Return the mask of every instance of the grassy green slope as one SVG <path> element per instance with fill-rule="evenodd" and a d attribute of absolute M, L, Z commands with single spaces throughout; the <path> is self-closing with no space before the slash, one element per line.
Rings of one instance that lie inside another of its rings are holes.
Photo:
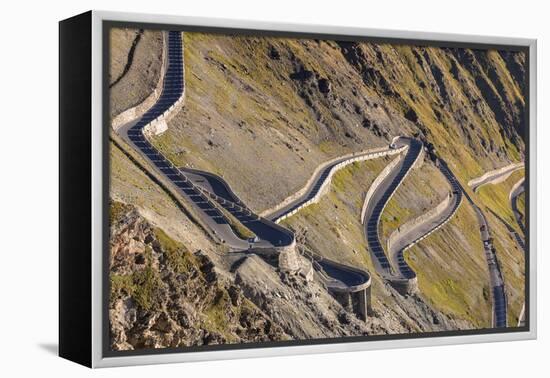
<path fill-rule="evenodd" d="M 390 160 L 386 158 L 362 162 L 354 163 L 338 172 L 334 175 L 330 191 L 319 203 L 308 206 L 296 214 L 284 220 L 282 224 L 296 231 L 299 235 L 306 229 L 305 245 L 324 256 L 343 263 L 366 268 L 373 270 L 366 246 L 360 215 L 365 195 L 372 182 L 383 168 Z"/>
<path fill-rule="evenodd" d="M 509 193 L 515 183 L 525 175 L 523 169 L 515 172 L 503 182 L 496 184 L 490 184 L 482 186 L 478 191 L 477 196 L 478 194 L 479 202 L 482 204 L 488 209 L 498 215 L 501 219 L 507 223 L 517 231 L 521 231 L 515 220 L 509 199 Z"/>
<path fill-rule="evenodd" d="M 474 211 L 467 201 L 464 201 L 455 215 L 448 224 L 404 253 L 406 260 L 417 273 L 419 287 L 423 297 L 443 312 L 467 319 L 478 327 L 489 327 L 491 323 L 491 307 L 488 271 Z"/>

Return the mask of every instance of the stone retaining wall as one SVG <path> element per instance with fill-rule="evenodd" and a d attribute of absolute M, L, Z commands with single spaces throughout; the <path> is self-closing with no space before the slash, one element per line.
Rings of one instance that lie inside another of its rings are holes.
<path fill-rule="evenodd" d="M 301 252 L 304 257 L 311 261 L 312 268 L 313 266 L 318 277 L 325 288 L 341 305 L 349 311 L 353 311 L 361 320 L 366 321 L 368 315 L 372 313 L 372 302 L 371 293 L 372 279 L 369 272 L 361 269 L 339 263 L 325 258 L 312 252 L 301 248 Z M 319 261 L 323 260 L 330 261 L 331 264 L 343 269 L 354 271 L 369 277 L 367 281 L 359 285 L 344 287 L 325 273 Z"/>
<path fill-rule="evenodd" d="M 524 162 L 518 162 L 520 163 L 515 163 L 502 167 L 498 169 L 487 172 L 481 176 L 473 179 L 468 182 L 468 186 L 470 187 L 477 188 L 481 182 L 482 182 L 491 176 L 495 175 L 499 175 L 509 170 L 510 174 L 514 171 L 524 166 Z M 507 177 L 506 175 L 504 179 Z"/>
<path fill-rule="evenodd" d="M 424 160 L 425 156 L 425 149 L 423 145 L 422 146 L 420 152 L 412 166 L 412 169 L 420 169 L 423 165 Z"/>
<path fill-rule="evenodd" d="M 388 176 L 391 171 L 397 164 L 399 158 L 396 158 L 383 170 L 375 180 L 369 189 L 365 197 L 361 213 L 361 223 L 364 223 L 364 216 L 369 202 L 374 192 L 385 178 Z M 405 173 L 403 177 L 399 183 L 391 194 L 381 210 L 381 214 L 395 193 L 407 177 L 411 170 L 419 165 L 423 161 L 424 155 L 424 147 L 422 143 L 421 149 L 415 160 Z M 400 152 L 404 150 L 409 147 L 402 147 Z"/>
<path fill-rule="evenodd" d="M 143 132 L 146 137 L 150 137 L 155 135 L 159 135 L 166 131 L 168 127 L 167 123 L 177 112 L 182 106 L 184 101 L 185 93 L 185 86 L 179 99 L 172 105 L 161 115 L 143 127 Z"/>
<path fill-rule="evenodd" d="M 300 270 L 301 266 L 300 260 L 300 256 L 296 248 L 296 243 L 294 240 L 289 246 L 281 247 L 277 247 L 278 255 L 278 265 L 281 271 L 289 273 L 296 272 Z"/>
<path fill-rule="evenodd" d="M 381 151 L 365 155 L 360 156 L 346 160 L 334 166 L 331 170 L 329 174 L 318 192 L 312 199 L 302 205 L 297 211 L 306 206 L 312 203 L 317 203 L 323 195 L 327 194 L 331 183 L 332 178 L 336 172 L 355 162 L 364 161 L 373 159 L 385 156 L 390 156 L 398 154 L 403 151 L 407 147 L 402 147 L 397 149 L 388 149 Z"/>
<path fill-rule="evenodd" d="M 432 234 L 437 231 L 445 225 L 451 220 L 458 210 L 459 209 L 463 199 L 463 196 L 460 196 L 459 202 L 457 206 L 451 214 L 442 222 L 437 226 L 427 233 L 423 235 L 408 245 L 404 248 L 403 247 L 403 252 L 407 250 L 428 237 Z M 415 278 L 413 279 L 416 279 L 416 275 Z"/>
<path fill-rule="evenodd" d="M 334 158 L 319 165 L 315 170 L 306 183 L 300 190 L 284 199 L 284 200 L 275 206 L 260 213 L 260 216 L 267 217 L 271 214 L 293 202 L 305 195 L 307 191 L 313 184 L 319 173 L 334 162 L 343 158 L 349 158 L 349 163 L 335 166 L 336 170 L 342 169 L 345 165 L 358 161 L 368 160 L 383 156 L 396 154 L 399 149 L 391 149 L 387 147 L 382 147 L 374 149 L 354 153 L 348 154 Z M 321 195 L 316 196 L 315 201 L 308 201 L 307 205 L 302 205 L 297 211 L 302 209 L 302 208 L 318 201 L 325 193 L 322 193 L 323 189 L 327 189 L 325 184 L 317 193 Z M 334 172 L 334 167 L 330 174 L 324 182 L 330 181 Z M 277 222 L 291 215 L 285 214 L 284 216 L 277 219 Z"/>
<path fill-rule="evenodd" d="M 339 290 L 335 290 L 329 286 L 325 285 L 328 292 L 349 312 L 353 312 L 360 320 L 366 321 L 368 316 L 372 313 L 372 307 L 371 286 L 368 286 L 359 290 L 352 291 L 350 290 L 345 291 Z"/>
<path fill-rule="evenodd" d="M 433 209 L 415 219 L 408 222 L 390 235 L 387 242 L 387 250 L 391 255 L 392 245 L 394 241 L 403 233 L 408 231 L 417 225 L 426 221 L 429 219 L 439 215 L 446 209 L 452 199 L 452 195 L 446 197 L 440 204 Z M 399 291 L 404 294 L 412 294 L 418 290 L 418 285 L 416 273 L 410 269 L 414 273 L 414 277 L 407 279 L 403 278 L 390 280 L 393 286 Z M 454 210 L 445 220 L 428 232 L 415 240 L 403 248 L 402 252 L 404 252 L 421 241 L 428 237 L 449 222 L 458 210 L 462 201 L 462 197 L 461 195 L 457 206 Z"/>
<path fill-rule="evenodd" d="M 509 193 L 509 201 L 512 201 L 512 197 L 514 193 L 520 186 L 524 184 L 525 178 L 526 177 L 524 177 L 514 184 Z M 518 194 L 518 195 L 524 192 L 524 190 Z"/>
<path fill-rule="evenodd" d="M 437 206 L 422 214 L 416 218 L 411 220 L 400 226 L 395 230 L 391 234 L 388 238 L 387 243 L 387 248 L 388 252 L 392 250 L 393 244 L 402 234 L 406 233 L 418 225 L 425 222 L 430 219 L 439 216 L 449 205 L 452 195 L 450 192 Z"/>
<path fill-rule="evenodd" d="M 364 223 L 364 218 L 366 210 L 372 196 L 382 182 L 391 172 L 399 162 L 400 158 L 398 156 L 384 168 L 381 172 L 376 178 L 370 186 L 366 194 L 361 211 L 360 218 L 361 223 Z"/>
<path fill-rule="evenodd" d="M 140 104 L 123 112 L 111 120 L 111 126 L 115 131 L 125 124 L 135 119 L 140 117 L 152 107 L 158 100 L 163 90 L 164 84 L 164 77 L 167 69 L 168 57 L 167 50 L 168 46 L 166 33 L 163 33 L 163 39 L 164 43 L 163 54 L 161 69 L 161 76 L 157 85 L 153 92 Z M 184 84 L 181 96 L 161 115 L 143 127 L 143 132 L 146 137 L 150 137 L 155 135 L 159 135 L 166 131 L 168 127 L 167 123 L 177 112 L 183 105 L 186 89 Z M 185 83 L 185 65 L 182 63 L 182 73 L 183 83 Z M 184 46 L 182 43 L 182 54 L 184 54 Z"/>
<path fill-rule="evenodd" d="M 391 284 L 400 294 L 405 295 L 411 295 L 419 291 L 417 278 L 416 276 L 409 279 L 401 278 L 397 279 L 397 278 L 389 280 Z"/>
<path fill-rule="evenodd" d="M 182 93 L 178 99 L 161 115 L 143 127 L 143 132 L 146 138 L 155 135 L 159 135 L 166 131 L 168 127 L 167 124 L 170 119 L 182 108 L 185 97 L 186 90 L 185 79 L 185 66 L 183 57 L 184 51 L 184 46 L 182 42 L 182 82 L 184 83 Z M 183 38 L 183 35 L 180 36 Z"/>
<path fill-rule="evenodd" d="M 374 193 L 385 178 L 386 178 L 399 162 L 399 157 L 395 159 L 382 171 L 371 185 L 365 197 L 361 213 L 361 223 L 364 223 L 365 212 Z M 389 278 L 388 280 L 401 294 L 412 294 L 418 290 L 417 278 L 416 276 L 410 279 L 402 278 Z M 385 208 L 395 193 L 397 191 L 412 169 L 419 168 L 424 160 L 424 146 L 422 145 L 420 151 L 412 165 L 409 168 L 399 183 L 389 197 L 381 211 L 383 212 Z M 386 250 L 389 254 L 389 249 Z"/>

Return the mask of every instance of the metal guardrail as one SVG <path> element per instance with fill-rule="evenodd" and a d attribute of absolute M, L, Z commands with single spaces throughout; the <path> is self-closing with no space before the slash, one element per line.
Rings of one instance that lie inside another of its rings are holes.
<path fill-rule="evenodd" d="M 273 229 L 281 233 L 283 233 L 291 239 L 290 243 L 280 246 L 284 247 L 295 243 L 295 236 L 292 231 L 278 224 L 273 221 L 255 213 L 243 203 L 233 191 L 231 187 L 225 181 L 222 177 L 210 172 L 203 171 L 196 169 L 187 169 L 192 173 L 209 176 L 215 180 L 217 180 L 219 184 L 223 185 L 225 189 L 234 200 L 233 202 L 199 186 L 200 190 L 206 193 L 217 202 L 221 204 L 226 203 L 238 208 L 243 212 L 247 214 L 247 216 L 254 217 L 259 221 Z"/>

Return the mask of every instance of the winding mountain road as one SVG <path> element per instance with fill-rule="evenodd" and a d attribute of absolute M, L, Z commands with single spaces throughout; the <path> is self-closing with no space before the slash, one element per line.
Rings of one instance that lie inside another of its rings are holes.
<path fill-rule="evenodd" d="M 234 251 L 242 252 L 265 248 L 282 248 L 295 245 L 296 239 L 292 231 L 276 223 L 320 198 L 335 172 L 350 163 L 388 155 L 401 154 L 389 173 L 382 180 L 366 202 L 362 219 L 365 229 L 366 241 L 377 271 L 391 282 L 406 282 L 417 276 L 403 259 L 403 251 L 443 225 L 452 217 L 461 202 L 462 190 L 446 164 L 439 166 L 453 188 L 446 206 L 440 211 L 411 228 L 397 239 L 389 251 L 390 259 L 386 255 L 378 233 L 381 214 L 396 190 L 415 164 L 422 156 L 423 144 L 417 138 L 397 137 L 390 147 L 343 156 L 329 162 L 316 171 L 303 190 L 285 201 L 265 216 L 260 216 L 251 211 L 235 193 L 224 179 L 209 172 L 177 167 L 150 142 L 147 129 L 151 124 L 160 120 L 165 123 L 165 117 L 184 96 L 185 90 L 182 37 L 180 32 L 168 31 L 166 49 L 167 68 L 164 75 L 162 92 L 156 103 L 142 116 L 117 130 L 119 134 L 167 180 L 194 207 L 201 219 L 217 237 Z M 371 278 L 369 272 L 326 259 L 302 248 L 301 253 L 309 259 L 327 287 L 332 291 L 351 292 L 370 288 Z M 495 301 L 495 315 L 497 327 L 505 324 L 506 303 L 500 270 L 490 271 Z M 252 240 L 243 240 L 235 234 L 224 211 L 228 212 L 257 236 Z M 477 209 L 480 222 L 488 229 L 483 214 Z M 497 178 L 511 172 L 500 172 L 491 178 Z M 489 181 L 489 177 L 485 177 L 475 188 Z M 498 265 L 492 253 L 493 265 Z"/>
<path fill-rule="evenodd" d="M 157 149 L 149 140 L 146 134 L 146 127 L 152 123 L 160 120 L 164 121 L 165 116 L 184 95 L 184 82 L 182 32 L 169 31 L 167 41 L 167 68 L 164 76 L 162 93 L 156 103 L 138 119 L 118 129 L 118 133 L 146 159 L 150 162 L 154 169 L 170 182 L 180 195 L 193 204 L 201 219 L 223 242 L 235 251 L 243 252 L 253 249 L 287 247 L 295 244 L 295 236 L 291 231 L 267 219 L 254 214 L 234 193 L 226 182 L 220 177 L 208 172 L 178 168 Z M 316 255 L 310 255 L 328 290 L 350 292 L 357 290 L 364 290 L 370 287 L 371 279 L 369 273 L 363 270 L 343 265 Z M 253 240 L 244 240 L 238 237 L 231 228 L 229 220 L 218 207 L 220 205 L 257 236 Z"/>
<path fill-rule="evenodd" d="M 339 170 L 355 162 L 363 161 L 396 154 L 400 153 L 405 147 L 399 148 L 393 145 L 383 148 L 378 148 L 341 156 L 321 165 L 308 181 L 308 184 L 299 192 L 286 199 L 272 211 L 267 211 L 266 217 L 277 223 L 285 218 L 294 214 L 310 204 L 319 200 L 330 184 L 333 175 Z"/>
<path fill-rule="evenodd" d="M 445 162 L 439 160 L 438 165 L 442 173 L 446 178 L 451 186 L 451 190 L 446 198 L 442 201 L 440 205 L 417 218 L 412 220 L 401 226 L 388 238 L 387 249 L 394 270 L 400 273 L 397 279 L 412 279 L 416 278 L 416 274 L 408 264 L 404 258 L 404 252 L 433 233 L 448 222 L 457 211 L 462 201 L 462 189 L 457 180 L 447 166 Z"/>
<path fill-rule="evenodd" d="M 153 167 L 173 185 L 178 193 L 190 202 L 194 204 L 203 221 L 212 229 L 214 233 L 230 247 L 236 249 L 248 249 L 248 242 L 237 237 L 231 228 L 228 219 L 217 209 L 216 205 L 189 180 L 159 151 L 153 146 L 145 135 L 144 130 L 148 125 L 162 117 L 184 93 L 182 40 L 180 32 L 169 31 L 168 36 L 167 53 L 167 68 L 164 76 L 162 92 L 156 103 L 137 120 L 118 129 L 119 134 L 147 160 L 151 163 Z"/>
<path fill-rule="evenodd" d="M 281 247 L 291 245 L 294 241 L 294 236 L 291 231 L 265 218 L 259 216 L 252 212 L 234 192 L 226 181 L 221 177 L 211 173 L 194 169 L 184 168 L 180 168 L 180 171 L 194 184 L 226 210 L 256 235 L 256 240 L 253 242 L 254 248 L 260 248 Z"/>
<path fill-rule="evenodd" d="M 480 208 L 470 199 L 470 202 L 475 211 L 480 227 L 480 233 L 489 270 L 490 281 L 492 289 L 493 307 L 493 327 L 507 327 L 507 302 L 503 278 L 498 260 L 496 255 L 496 251 L 492 243 L 492 239 L 489 226 L 486 217 Z"/>
<path fill-rule="evenodd" d="M 274 222 L 253 213 L 233 191 L 228 183 L 221 177 L 212 173 L 195 169 L 181 168 L 182 172 L 197 186 L 206 191 L 209 195 L 256 235 L 257 241 L 252 244 L 254 248 L 265 248 L 290 245 L 293 241 L 294 236 L 292 232 Z M 366 285 L 370 285 L 370 275 L 365 271 L 341 264 L 309 251 L 302 251 L 314 264 L 315 269 L 321 272 L 320 277 L 329 289 L 341 291 L 358 289 Z"/>
<path fill-rule="evenodd" d="M 518 199 L 521 194 L 525 192 L 525 178 L 523 177 L 513 186 L 510 195 L 510 199 L 511 205 L 516 221 L 525 237 L 525 228 L 524 215 L 519 211 L 518 206 Z"/>
<path fill-rule="evenodd" d="M 520 163 L 513 163 L 501 168 L 490 171 L 477 178 L 470 180 L 468 184 L 475 193 L 483 186 L 487 184 L 495 184 L 501 182 L 505 180 L 514 172 L 519 169 L 524 168 L 524 162 Z"/>
<path fill-rule="evenodd" d="M 480 233 L 482 238 L 490 275 L 490 280 L 492 288 L 493 306 L 493 327 L 507 327 L 508 323 L 507 318 L 507 301 L 503 277 L 500 268 L 495 249 L 492 243 L 492 239 L 490 229 L 486 218 L 483 212 L 474 202 L 469 196 L 467 196 L 469 201 L 475 210 L 480 228 Z M 484 185 L 491 184 L 496 184 L 505 180 L 515 171 L 524 168 L 524 162 L 513 163 L 501 168 L 490 171 L 481 176 L 470 181 L 468 184 L 475 193 Z M 511 205 L 519 225 L 524 233 L 523 223 L 518 219 L 517 204 L 514 199 L 522 192 L 522 179 L 513 188 L 510 194 Z M 513 230 L 517 243 L 524 248 L 524 240 Z"/>
<path fill-rule="evenodd" d="M 385 207 L 404 178 L 412 168 L 415 162 L 420 155 L 423 146 L 421 142 L 411 138 L 399 138 L 394 142 L 396 146 L 407 146 L 406 154 L 399 161 L 390 173 L 383 179 L 370 198 L 365 210 L 363 221 L 368 248 L 377 271 L 386 279 L 393 280 L 408 279 L 394 270 L 385 252 L 380 239 L 378 230 L 381 216 Z"/>
<path fill-rule="evenodd" d="M 493 303 L 493 327 L 503 328 L 508 326 L 507 313 L 507 300 L 503 277 L 498 260 L 495 247 L 493 246 L 490 228 L 484 213 L 468 194 L 465 195 L 475 211 L 479 226 L 489 272 Z M 488 172 L 478 178 L 471 180 L 468 184 L 475 193 L 484 185 L 497 183 L 502 181 L 511 175 L 514 171 L 523 167 L 522 163 L 515 163 L 499 169 Z"/>

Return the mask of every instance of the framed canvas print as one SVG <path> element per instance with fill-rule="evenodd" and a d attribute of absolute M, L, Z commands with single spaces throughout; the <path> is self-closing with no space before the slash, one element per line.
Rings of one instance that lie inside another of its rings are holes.
<path fill-rule="evenodd" d="M 536 149 L 536 44 L 535 40 L 302 25 L 294 25 L 92 11 L 60 22 L 60 356 L 88 366 L 97 367 L 402 347 L 536 338 Z"/>

